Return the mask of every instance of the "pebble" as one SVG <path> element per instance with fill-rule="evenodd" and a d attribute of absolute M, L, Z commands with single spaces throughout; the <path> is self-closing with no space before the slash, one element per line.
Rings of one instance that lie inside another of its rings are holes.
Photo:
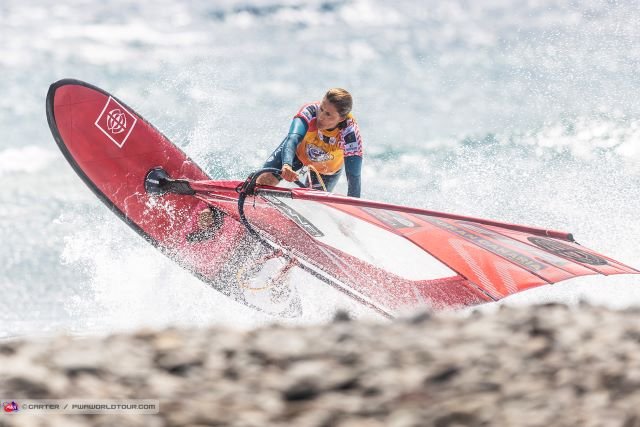
<path fill-rule="evenodd" d="M 360 321 L 341 311 L 329 324 L 293 327 L 273 325 L 250 331 L 237 331 L 218 328 L 147 330 L 104 337 L 55 337 L 45 340 L 14 339 L 0 343 L 0 396 L 4 399 L 131 398 L 160 400 L 159 415 L 25 416 L 18 414 L 0 417 L 0 426 L 150 426 L 164 427 L 193 426 L 409 427 L 426 426 L 451 427 L 492 426 L 605 426 L 640 427 L 640 310 L 616 311 L 584 304 L 574 307 L 555 304 L 527 307 L 502 306 L 499 310 L 464 313 L 415 313 L 396 321 Z"/>

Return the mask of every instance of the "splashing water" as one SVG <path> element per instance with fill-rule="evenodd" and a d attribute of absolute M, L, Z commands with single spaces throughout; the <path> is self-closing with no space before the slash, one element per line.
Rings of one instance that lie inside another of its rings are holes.
<path fill-rule="evenodd" d="M 104 207 L 79 180 L 55 147 L 44 116 L 44 100 L 49 83 L 70 76 L 93 83 L 117 95 L 150 121 L 217 179 L 242 178 L 261 164 L 280 141 L 299 105 L 320 98 L 328 87 L 343 86 L 355 95 L 354 111 L 366 140 L 362 195 L 366 198 L 573 232 L 579 242 L 636 267 L 640 266 L 639 237 L 640 179 L 640 105 L 635 98 L 640 86 L 639 10 L 635 1 L 531 1 L 437 2 L 361 0 L 327 2 L 309 5 L 291 0 L 156 2 L 147 6 L 118 0 L 99 4 L 78 0 L 53 5 L 40 0 L 7 0 L 0 5 L 0 27 L 2 31 L 0 96 L 0 176 L 4 180 L 0 198 L 0 283 L 5 297 L 0 302 L 0 336 L 49 333 L 60 330 L 82 333 L 107 332 L 144 326 L 225 324 L 246 328 L 274 320 L 230 301 L 198 281 L 139 238 Z M 555 286 L 539 288 L 507 299 L 504 303 L 525 304 L 553 300 L 574 303 L 581 299 L 617 307 L 640 304 L 640 279 L 629 276 L 582 278 Z M 325 286 L 304 286 L 306 322 L 321 322 L 330 317 L 336 305 L 358 313 L 358 308 Z M 344 193 L 347 186 L 341 181 L 336 192 Z"/>

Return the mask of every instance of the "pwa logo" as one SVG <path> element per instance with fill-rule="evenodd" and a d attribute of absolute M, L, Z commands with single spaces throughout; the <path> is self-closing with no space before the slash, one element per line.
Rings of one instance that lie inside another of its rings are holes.
<path fill-rule="evenodd" d="M 12 402 L 4 402 L 2 403 L 3 411 L 8 413 L 17 412 L 19 409 L 18 404 L 14 401 L 10 401 Z"/>
<path fill-rule="evenodd" d="M 311 143 L 308 143 L 306 148 L 307 156 L 311 161 L 316 162 L 322 162 L 326 161 L 333 160 L 334 156 L 332 154 L 328 153 L 319 147 Z"/>
<path fill-rule="evenodd" d="M 105 105 L 95 123 L 95 124 L 106 136 L 121 149 L 129 137 L 137 121 L 137 117 L 131 113 L 117 101 L 110 96 Z"/>

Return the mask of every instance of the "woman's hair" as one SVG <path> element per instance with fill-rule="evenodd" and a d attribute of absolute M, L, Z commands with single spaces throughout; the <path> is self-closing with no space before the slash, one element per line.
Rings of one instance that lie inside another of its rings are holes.
<path fill-rule="evenodd" d="M 338 113 L 341 117 L 346 117 L 351 111 L 353 103 L 352 97 L 350 93 L 346 90 L 341 88 L 333 88 L 328 90 L 325 96 L 328 101 L 335 106 Z"/>

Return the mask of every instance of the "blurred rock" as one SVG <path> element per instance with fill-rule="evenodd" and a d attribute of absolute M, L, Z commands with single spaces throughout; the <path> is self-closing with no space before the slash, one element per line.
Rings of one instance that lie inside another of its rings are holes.
<path fill-rule="evenodd" d="M 554 304 L 534 307 L 504 307 L 493 312 L 453 313 L 417 313 L 397 321 L 380 323 L 358 321 L 341 312 L 329 324 L 303 327 L 270 326 L 248 332 L 217 329 L 148 330 L 99 338 L 56 337 L 49 340 L 11 340 L 0 343 L 0 396 L 7 399 L 60 399 L 64 398 L 129 399 L 160 399 L 159 415 L 28 416 L 22 415 L 0 416 L 0 426 L 292 426 L 312 427 L 385 426 L 586 426 L 608 425 L 640 427 L 640 310 L 615 311 L 583 304 L 575 308 Z"/>

